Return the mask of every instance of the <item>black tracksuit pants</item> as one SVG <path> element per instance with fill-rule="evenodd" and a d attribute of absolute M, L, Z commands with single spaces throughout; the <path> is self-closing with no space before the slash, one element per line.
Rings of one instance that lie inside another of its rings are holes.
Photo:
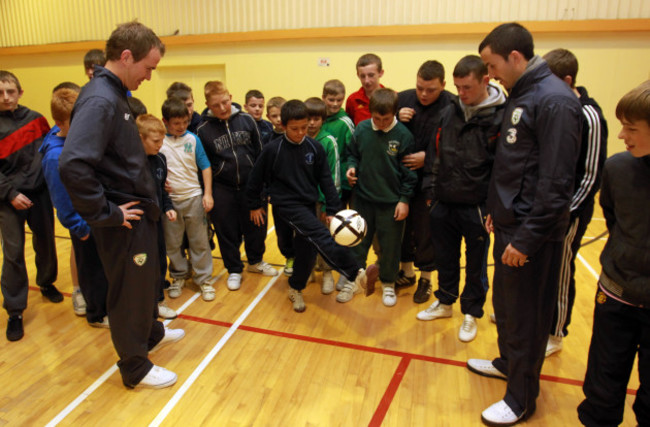
<path fill-rule="evenodd" d="M 119 357 L 118 365 L 124 385 L 131 388 L 139 383 L 154 365 L 148 358 L 148 351 L 164 338 L 164 328 L 162 323 L 157 321 L 157 314 L 156 294 L 160 272 L 158 253 L 158 232 L 156 222 L 143 215 L 141 221 L 131 221 L 132 229 L 117 227 L 92 228 L 98 250 L 108 282 L 108 291 L 106 303 L 112 340 Z"/>
<path fill-rule="evenodd" d="M 283 256 L 288 259 L 296 256 L 294 245 L 294 232 L 290 225 L 286 221 L 282 221 L 277 214 L 277 209 L 273 205 L 272 210 L 273 216 L 278 248 Z"/>
<path fill-rule="evenodd" d="M 417 190 L 409 205 L 409 214 L 406 219 L 404 233 L 402 241 L 400 262 L 414 262 L 415 267 L 421 270 L 430 272 L 435 270 L 437 265 L 435 256 L 436 252 L 432 243 L 432 230 L 430 230 L 429 212 L 429 208 L 426 204 L 426 194 Z M 418 188 L 422 184 L 418 183 Z"/>
<path fill-rule="evenodd" d="M 35 262 L 37 270 L 36 283 L 41 287 L 51 284 L 56 281 L 58 272 L 57 256 L 54 235 L 54 218 L 52 205 L 49 193 L 45 187 L 40 191 L 22 193 L 34 203 L 31 208 L 23 210 L 16 210 L 9 201 L 0 201 L 0 230 L 2 241 L 3 261 L 0 282 L 4 300 L 3 305 L 9 316 L 20 315 L 27 308 L 28 278 L 24 254 L 25 242 L 25 221 L 29 226 L 32 232 L 32 243 L 35 253 Z"/>
<path fill-rule="evenodd" d="M 314 204 L 308 205 L 274 206 L 277 213 L 275 218 L 288 224 L 295 232 L 294 247 L 296 256 L 294 263 L 294 273 L 289 279 L 289 283 L 292 288 L 298 290 L 303 290 L 314 267 L 318 252 L 329 265 L 350 280 L 355 280 L 358 271 L 361 267 L 356 260 L 352 252 L 349 248 L 339 245 L 335 242 L 327 228 L 321 223 L 316 214 Z"/>
<path fill-rule="evenodd" d="M 96 322 L 101 322 L 107 314 L 106 303 L 108 288 L 108 283 L 101 260 L 98 253 L 95 240 L 91 232 L 89 238 L 83 241 L 78 238 L 74 234 L 70 233 L 72 245 L 73 245 L 77 269 L 79 286 L 86 303 L 86 318 L 89 323 Z"/>
<path fill-rule="evenodd" d="M 537 252 L 529 256 L 526 263 L 520 267 L 511 267 L 501 263 L 501 256 L 512 238 L 496 228 L 495 233 L 494 255 L 495 269 L 493 283 L 493 303 L 496 319 L 500 357 L 493 360 L 493 365 L 508 376 L 506 393 L 504 399 L 517 416 L 525 412 L 528 417 L 536 410 L 536 399 L 539 394 L 539 380 L 552 320 L 552 315 L 557 297 L 557 283 L 559 272 L 559 263 L 563 245 L 563 241 L 546 241 Z"/>

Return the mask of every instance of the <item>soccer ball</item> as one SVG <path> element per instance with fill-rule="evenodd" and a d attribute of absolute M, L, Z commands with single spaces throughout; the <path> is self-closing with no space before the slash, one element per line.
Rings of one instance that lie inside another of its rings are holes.
<path fill-rule="evenodd" d="M 362 241 L 366 234 L 367 230 L 367 225 L 365 220 L 355 210 L 347 209 L 346 210 L 342 210 L 335 214 L 330 223 L 330 231 L 334 239 L 339 245 L 346 246 L 356 246 Z"/>

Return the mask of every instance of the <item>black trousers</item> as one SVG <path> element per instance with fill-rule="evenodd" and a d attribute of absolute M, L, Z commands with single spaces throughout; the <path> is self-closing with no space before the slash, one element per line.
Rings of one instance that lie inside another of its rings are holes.
<path fill-rule="evenodd" d="M 70 233 L 71 240 L 74 250 L 77 269 L 79 286 L 86 303 L 86 317 L 88 322 L 101 322 L 107 314 L 106 303 L 108 288 L 108 283 L 101 260 L 98 253 L 95 240 L 91 232 L 87 240 L 83 241 L 78 238 L 74 234 Z"/>
<path fill-rule="evenodd" d="M 277 213 L 276 219 L 286 222 L 295 232 L 294 246 L 296 257 L 294 263 L 294 273 L 289 279 L 289 283 L 292 288 L 298 290 L 304 289 L 315 263 L 316 253 L 320 254 L 329 265 L 350 280 L 355 280 L 358 271 L 361 267 L 354 257 L 350 248 L 338 245 L 332 237 L 328 229 L 317 218 L 314 205 L 294 205 L 290 206 L 275 206 Z"/>
<path fill-rule="evenodd" d="M 650 374 L 650 309 L 631 306 L 617 301 L 598 290 L 596 296 L 593 325 L 593 330 L 589 352 L 587 369 L 583 390 L 586 398 L 578 407 L 578 417 L 585 426 L 616 426 L 622 423 L 628 382 L 636 355 L 638 355 L 638 371 L 640 383 L 633 406 L 638 426 L 650 426 L 650 392 L 649 388 Z"/>
<path fill-rule="evenodd" d="M 156 301 L 160 302 L 164 301 L 164 284 L 167 271 L 167 266 L 166 243 L 164 238 L 163 219 L 162 219 L 157 222 L 158 238 L 157 242 L 158 244 L 158 248 L 159 266 L 160 274 L 158 282 L 158 286 L 156 294 Z M 188 237 L 185 234 L 184 238 Z M 189 248 L 189 243 L 187 247 Z"/>
<path fill-rule="evenodd" d="M 592 218 L 594 207 L 594 200 L 592 199 L 577 218 L 572 218 L 565 239 L 560 271 L 558 291 L 558 300 L 554 312 L 551 334 L 558 337 L 568 336 L 568 327 L 571 321 L 571 316 L 575 298 L 575 261 L 578 251 L 581 247 L 582 239 Z"/>
<path fill-rule="evenodd" d="M 25 240 L 24 226 L 26 221 L 32 232 L 32 243 L 35 253 L 35 262 L 37 270 L 36 283 L 41 287 L 51 284 L 56 281 L 58 272 L 57 256 L 54 235 L 54 215 L 49 193 L 45 187 L 42 191 L 22 193 L 33 202 L 33 207 L 23 210 L 16 210 L 9 201 L 0 202 L 0 230 L 2 241 L 3 262 L 0 280 L 3 297 L 3 305 L 9 316 L 20 315 L 27 308 L 28 278 L 24 254 Z"/>
<path fill-rule="evenodd" d="M 294 232 L 290 225 L 286 221 L 282 221 L 277 214 L 277 209 L 273 206 L 272 211 L 278 247 L 282 255 L 286 258 L 295 258 L 296 254 L 294 246 Z"/>
<path fill-rule="evenodd" d="M 438 288 L 434 293 L 437 299 L 443 304 L 451 305 L 459 298 L 461 244 L 464 237 L 466 246 L 466 276 L 465 285 L 460 296 L 462 313 L 471 315 L 479 318 L 483 316 L 483 309 L 489 285 L 487 275 L 487 258 L 490 242 L 489 235 L 483 226 L 482 213 L 479 206 L 451 204 L 440 202 L 435 202 L 431 209 L 430 218 L 432 241 L 438 264 Z"/>
<path fill-rule="evenodd" d="M 213 182 L 213 197 L 216 205 L 209 214 L 214 225 L 220 250 L 224 264 L 229 273 L 240 273 L 244 270 L 240 255 L 240 248 L 243 237 L 248 263 L 252 265 L 262 261 L 265 250 L 265 242 L 267 230 L 267 222 L 261 227 L 256 226 L 250 219 L 250 211 L 247 206 L 244 189 L 239 190 Z"/>
<path fill-rule="evenodd" d="M 133 228 L 130 230 L 125 227 L 108 227 L 91 229 L 97 244 L 97 248 L 108 282 L 107 306 L 112 340 L 119 357 L 118 365 L 124 385 L 132 388 L 139 383 L 154 365 L 148 358 L 148 351 L 164 338 L 164 328 L 162 323 L 157 321 L 156 291 L 160 273 L 158 253 L 158 232 L 156 223 L 143 215 L 142 220 L 131 222 Z"/>
<path fill-rule="evenodd" d="M 429 208 L 426 204 L 426 195 L 420 191 L 416 191 L 415 196 L 411 199 L 409 207 L 409 214 L 405 221 L 405 227 L 401 250 L 400 262 L 414 262 L 415 267 L 423 271 L 434 271 L 436 267 L 435 251 L 432 242 L 432 230 L 430 229 Z"/>
<path fill-rule="evenodd" d="M 559 262 L 562 250 L 563 241 L 546 241 L 536 253 L 530 255 L 523 267 L 511 267 L 501 263 L 501 257 L 511 238 L 505 233 L 495 230 L 494 258 L 495 268 L 493 283 L 493 303 L 497 325 L 499 357 L 493 360 L 494 366 L 508 376 L 507 389 L 504 400 L 517 415 L 524 413 L 528 416 L 532 415 L 536 408 L 536 399 L 539 394 L 539 379 L 545 356 L 545 350 L 551 326 L 552 315 L 557 297 L 557 282 L 559 271 Z"/>

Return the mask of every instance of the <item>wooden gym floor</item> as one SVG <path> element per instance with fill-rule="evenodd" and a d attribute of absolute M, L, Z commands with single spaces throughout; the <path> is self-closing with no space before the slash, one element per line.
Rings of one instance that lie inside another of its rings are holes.
<path fill-rule="evenodd" d="M 152 361 L 179 374 L 176 386 L 160 390 L 141 389 L 126 390 L 115 367 L 116 357 L 108 330 L 90 328 L 84 319 L 74 315 L 70 298 L 72 287 L 68 264 L 70 243 L 67 231 L 57 223 L 56 238 L 59 260 L 59 276 L 56 286 L 67 296 L 62 304 L 53 304 L 44 300 L 35 284 L 34 255 L 28 238 L 26 254 L 30 283 L 28 308 L 24 313 L 25 338 L 15 343 L 0 338 L 0 425 L 94 425 L 273 426 L 478 426 L 482 409 L 504 397 L 505 382 L 472 374 L 464 366 L 468 358 L 492 358 L 497 355 L 496 329 L 487 316 L 492 312 L 490 292 L 476 340 L 464 344 L 456 337 L 463 318 L 456 303 L 453 318 L 422 322 L 414 316 L 429 304 L 417 305 L 411 301 L 415 286 L 399 292 L 397 306 L 389 308 L 382 306 L 380 290 L 368 298 L 358 295 L 346 305 L 335 302 L 335 295 L 321 296 L 319 283 L 310 283 L 304 293 L 307 309 L 303 314 L 294 313 L 287 297 L 288 284 L 285 275 L 271 278 L 245 272 L 241 290 L 232 293 L 225 286 L 226 276 L 218 249 L 213 252 L 217 294 L 214 302 L 202 302 L 197 288 L 190 283 L 180 298 L 166 301 L 180 314 L 168 327 L 185 329 L 186 338 L 151 356 Z M 577 264 L 577 294 L 569 336 L 564 341 L 564 350 L 545 360 L 537 411 L 524 426 L 578 425 L 576 408 L 583 398 L 581 387 L 586 366 L 600 253 L 606 240 L 592 240 L 606 229 L 599 208 L 587 231 Z M 637 425 L 631 407 L 639 383 L 636 366 L 629 385 L 623 426 Z M 275 232 L 270 228 L 265 259 L 279 267 L 285 263 L 277 248 Z M 6 315 L 0 324 L 6 328 Z"/>

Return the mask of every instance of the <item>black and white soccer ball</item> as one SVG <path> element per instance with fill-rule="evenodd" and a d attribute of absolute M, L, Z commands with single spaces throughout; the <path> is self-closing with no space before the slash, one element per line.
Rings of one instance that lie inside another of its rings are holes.
<path fill-rule="evenodd" d="M 335 214 L 330 223 L 330 231 L 334 239 L 339 245 L 351 247 L 359 244 L 365 236 L 367 231 L 367 225 L 365 219 L 359 215 L 357 211 L 349 209 L 342 210 Z"/>

